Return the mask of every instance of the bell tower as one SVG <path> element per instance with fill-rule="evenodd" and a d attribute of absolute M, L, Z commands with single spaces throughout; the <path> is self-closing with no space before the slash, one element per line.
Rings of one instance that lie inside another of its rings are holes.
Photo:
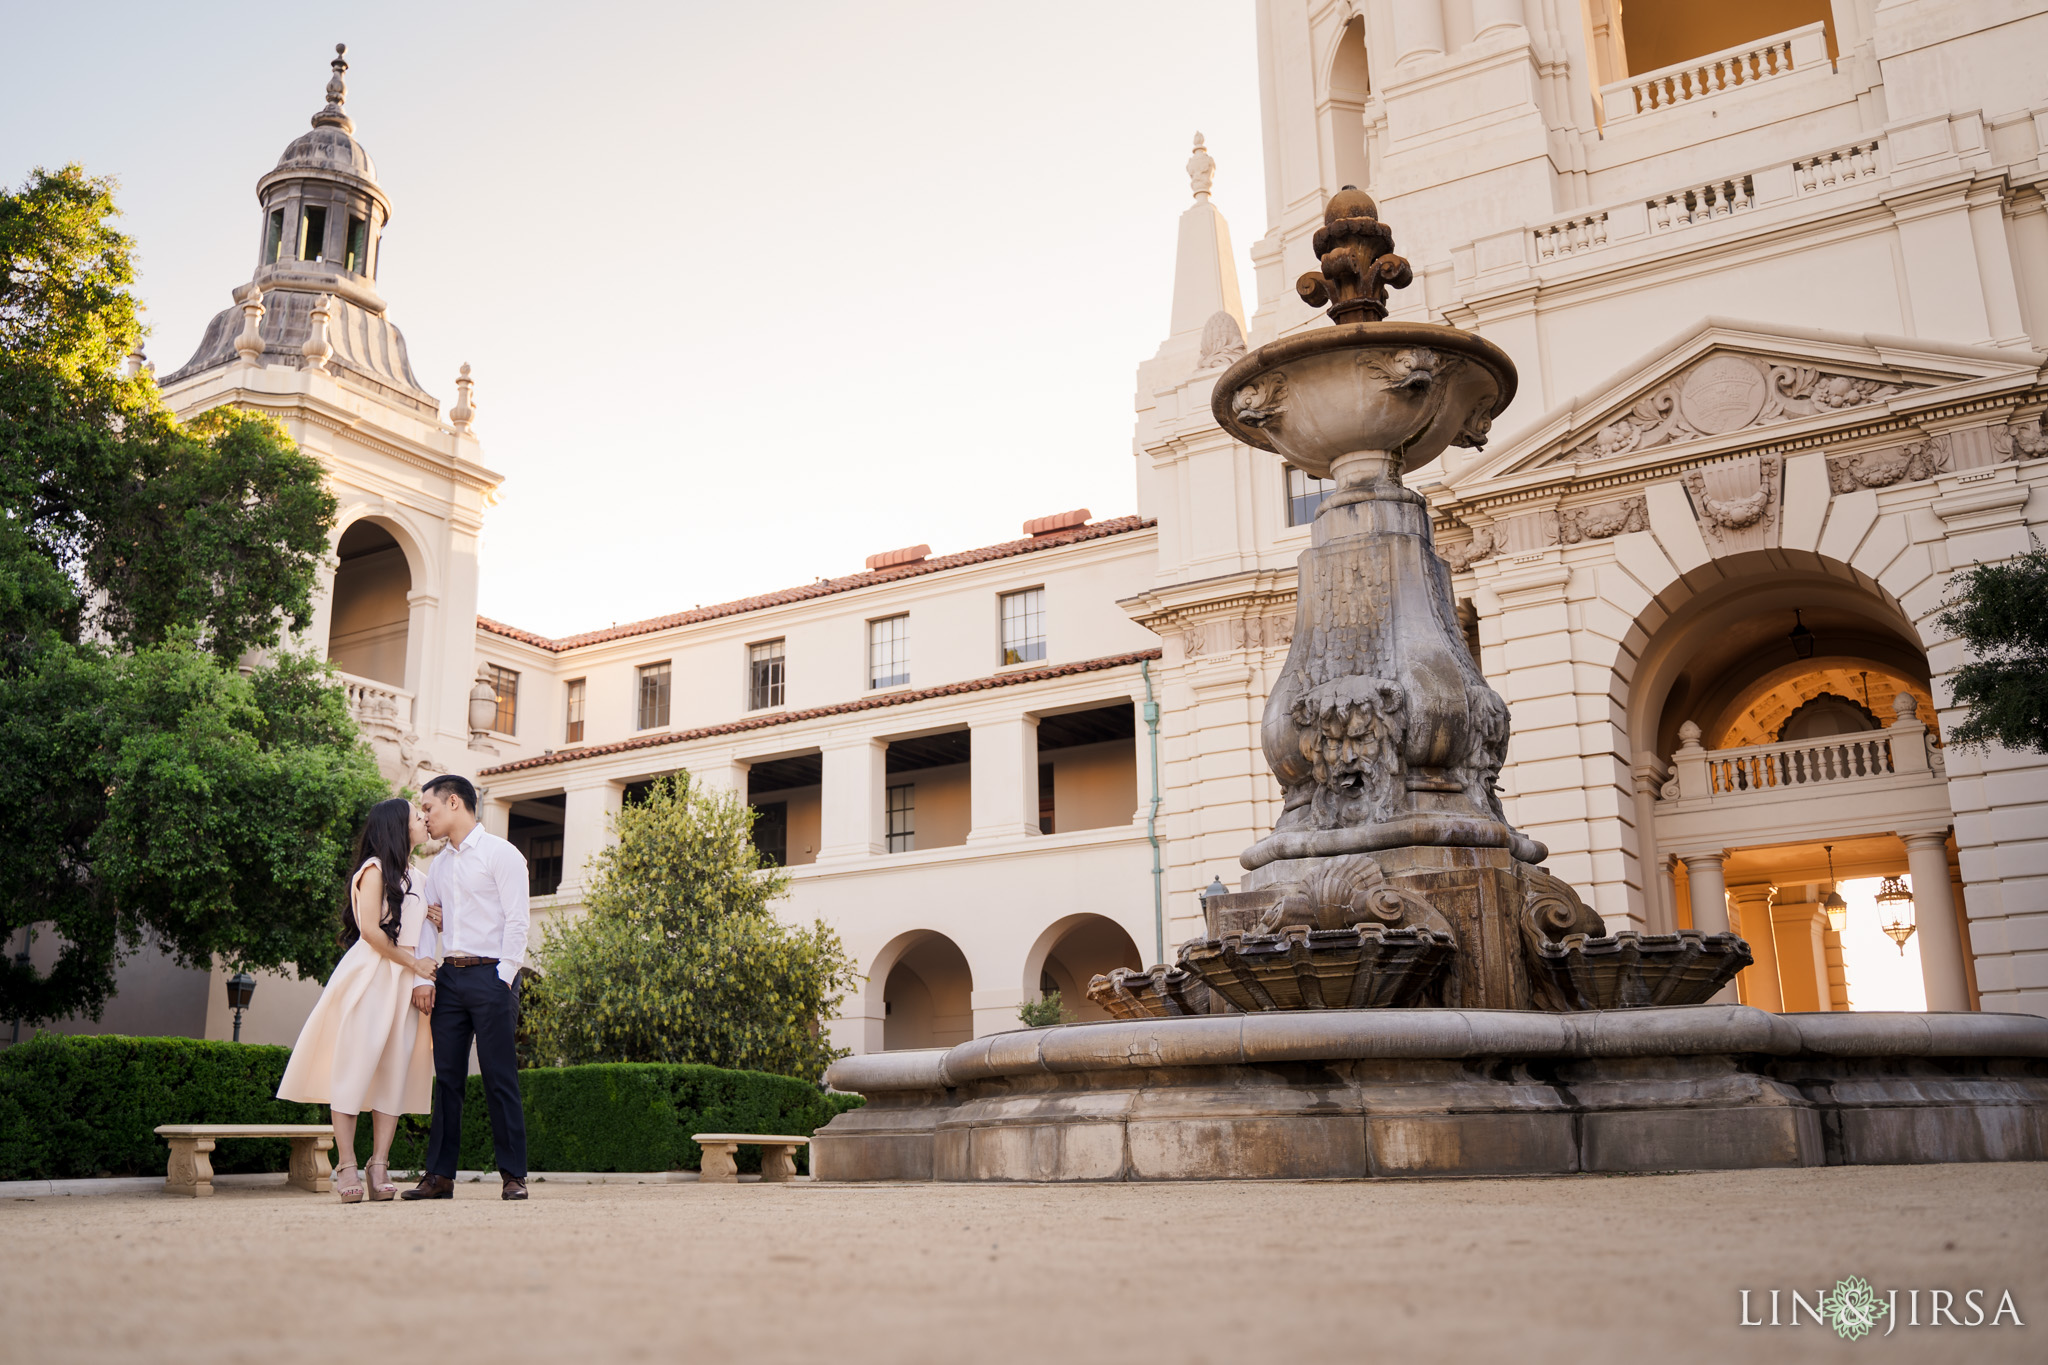
<path fill-rule="evenodd" d="M 320 461 L 340 507 L 311 627 L 295 644 L 324 656 L 340 671 L 355 717 L 394 784 L 416 785 L 437 770 L 471 773 L 482 759 L 470 748 L 469 695 L 474 681 L 478 546 L 484 514 L 502 478 L 484 465 L 474 422 L 478 404 L 466 364 L 456 382 L 459 401 L 447 414 L 413 374 L 405 340 L 376 285 L 392 205 L 346 111 L 346 45 L 337 45 L 323 104 L 255 187 L 260 210 L 252 277 L 232 290 L 232 303 L 212 319 L 191 359 L 160 382 L 166 399 L 180 419 L 227 404 L 279 419 L 302 450 Z"/>

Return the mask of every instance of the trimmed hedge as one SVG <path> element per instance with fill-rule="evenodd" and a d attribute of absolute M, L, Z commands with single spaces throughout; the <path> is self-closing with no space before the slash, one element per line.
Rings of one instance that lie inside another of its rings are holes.
<path fill-rule="evenodd" d="M 0 1053 L 0 1180 L 86 1177 L 102 1174 L 162 1174 L 168 1149 L 152 1130 L 164 1123 L 327 1123 L 328 1108 L 273 1098 L 290 1053 L 287 1048 L 190 1039 L 44 1035 Z M 797 1078 L 698 1065 L 597 1064 L 520 1072 L 531 1170 L 630 1172 L 696 1168 L 702 1153 L 688 1135 L 701 1131 L 810 1134 L 837 1114 L 864 1102 L 857 1096 L 828 1094 Z M 465 1169 L 492 1169 L 490 1123 L 480 1077 L 471 1076 L 465 1100 L 460 1165 Z M 212 1155 L 217 1173 L 285 1170 L 289 1143 L 277 1140 L 223 1142 Z M 424 1159 L 426 1121 L 406 1119 L 393 1149 L 394 1167 L 407 1168 Z M 366 1117 L 358 1122 L 359 1161 L 368 1156 L 371 1125 Z M 758 1170 L 759 1149 L 741 1148 L 741 1169 Z"/>
<path fill-rule="evenodd" d="M 784 1076 L 701 1065 L 616 1063 L 522 1070 L 520 1074 L 530 1168 L 536 1171 L 635 1172 L 698 1168 L 702 1151 L 688 1136 L 695 1132 L 743 1132 L 809 1135 L 840 1112 L 864 1103 L 858 1096 L 825 1094 L 806 1081 Z M 464 1102 L 460 1167 L 489 1171 L 494 1166 L 487 1106 L 479 1076 L 471 1076 Z M 738 1159 L 741 1170 L 759 1170 L 759 1149 L 742 1147 Z M 800 1148 L 799 1169 L 808 1169 Z"/>
<path fill-rule="evenodd" d="M 289 1048 L 169 1037 L 39 1035 L 0 1053 L 0 1180 L 92 1177 L 101 1174 L 163 1174 L 169 1149 L 152 1129 L 166 1123 L 326 1123 L 326 1107 L 277 1100 L 274 1096 L 289 1057 Z M 290 1144 L 282 1139 L 226 1141 L 211 1156 L 218 1173 L 286 1170 Z"/>

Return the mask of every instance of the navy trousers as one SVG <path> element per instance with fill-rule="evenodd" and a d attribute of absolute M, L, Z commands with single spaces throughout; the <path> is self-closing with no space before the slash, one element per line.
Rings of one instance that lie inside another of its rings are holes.
<path fill-rule="evenodd" d="M 501 981 L 495 965 L 442 966 L 437 974 L 435 1002 L 430 1017 L 436 1080 L 427 1161 L 427 1172 L 453 1179 L 458 1169 L 463 1104 L 472 1039 L 475 1044 L 488 1106 L 497 1169 L 504 1175 L 524 1179 L 527 1174 L 524 1123 L 515 1047 L 518 1011 L 517 992 Z"/>

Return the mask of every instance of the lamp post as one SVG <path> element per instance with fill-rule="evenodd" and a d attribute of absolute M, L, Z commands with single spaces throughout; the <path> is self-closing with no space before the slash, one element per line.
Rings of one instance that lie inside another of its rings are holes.
<path fill-rule="evenodd" d="M 1899 876 L 1885 877 L 1876 896 L 1881 930 L 1896 943 L 1902 956 L 1906 942 L 1916 930 L 1915 909 L 1912 895 Z"/>
<path fill-rule="evenodd" d="M 234 1011 L 233 1032 L 233 1041 L 240 1042 L 243 1011 L 249 1007 L 256 984 L 255 978 L 244 971 L 238 971 L 225 982 L 229 1007 Z"/>
<path fill-rule="evenodd" d="M 1209 932 L 1206 927 L 1208 919 L 1207 908 L 1207 903 L 1212 896 L 1219 896 L 1228 894 L 1228 888 L 1220 881 L 1220 875 L 1212 875 L 1212 882 L 1198 894 L 1198 902 L 1204 915 L 1205 925 L 1205 932 Z"/>
<path fill-rule="evenodd" d="M 1839 893 L 1832 864 L 1831 844 L 1823 847 L 1827 854 L 1829 875 L 1829 890 L 1823 904 L 1831 931 L 1839 935 L 1846 930 L 1848 917 L 1846 903 Z"/>

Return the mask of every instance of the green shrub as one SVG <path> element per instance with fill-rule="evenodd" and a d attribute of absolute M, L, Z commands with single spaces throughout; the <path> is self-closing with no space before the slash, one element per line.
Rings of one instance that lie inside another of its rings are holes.
<path fill-rule="evenodd" d="M 289 1048 L 172 1037 L 69 1036 L 42 1034 L 0 1053 L 0 1180 L 92 1177 L 101 1173 L 161 1175 L 169 1149 L 153 1128 L 168 1123 L 326 1123 L 326 1107 L 277 1100 L 274 1096 L 289 1057 Z M 284 1139 L 224 1141 L 211 1156 L 216 1173 L 279 1171 L 287 1168 L 289 1145 Z"/>
<path fill-rule="evenodd" d="M 44 1035 L 0 1053 L 0 1180 L 90 1177 L 99 1174 L 163 1174 L 169 1149 L 153 1130 L 167 1123 L 326 1123 L 328 1108 L 273 1098 L 290 1054 L 287 1048 L 190 1039 Z M 695 1065 L 596 1064 L 521 1071 L 530 1168 L 537 1171 L 658 1171 L 698 1167 L 701 1151 L 688 1135 L 711 1131 L 810 1134 L 837 1114 L 864 1102 L 858 1096 L 830 1095 L 797 1078 Z M 223 1141 L 212 1155 L 214 1170 L 224 1173 L 286 1170 L 289 1144 L 281 1139 Z M 471 1076 L 465 1101 L 460 1167 L 487 1171 L 493 1167 L 489 1118 L 480 1077 Z M 427 1120 L 407 1117 L 392 1151 L 394 1170 L 415 1169 L 424 1161 Z M 365 1115 L 357 1126 L 358 1160 L 367 1160 L 372 1122 Z M 741 1149 L 742 1169 L 758 1170 L 759 1149 Z"/>
<path fill-rule="evenodd" d="M 555 1068 L 531 1068 L 520 1072 L 530 1168 L 535 1171 L 646 1172 L 698 1168 L 702 1151 L 689 1137 L 697 1131 L 808 1135 L 838 1114 L 864 1102 L 858 1096 L 828 1095 L 806 1081 L 779 1075 L 690 1064 L 607 1063 Z M 480 1076 L 471 1076 L 464 1104 L 460 1167 L 488 1171 L 494 1167 L 488 1111 Z M 759 1170 L 759 1148 L 741 1148 L 738 1160 L 742 1170 Z M 808 1169 L 801 1148 L 798 1168 Z"/>

